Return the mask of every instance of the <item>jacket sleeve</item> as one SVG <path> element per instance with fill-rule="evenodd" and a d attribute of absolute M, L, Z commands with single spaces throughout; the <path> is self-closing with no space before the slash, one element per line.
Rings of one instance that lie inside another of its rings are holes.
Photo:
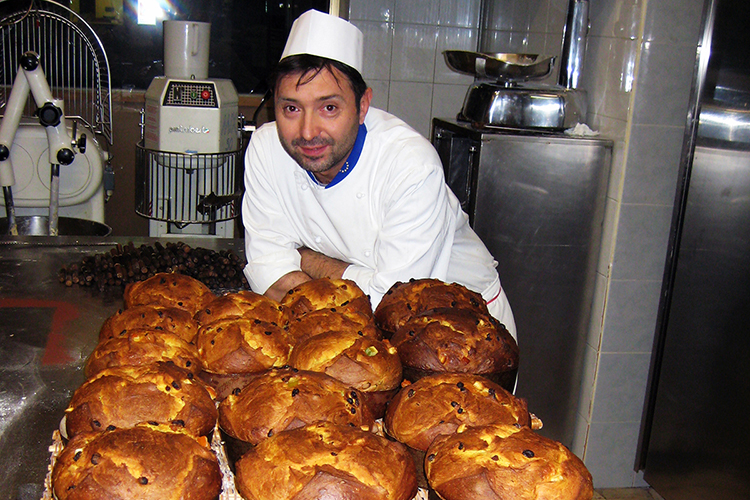
<path fill-rule="evenodd" d="M 244 272 L 252 290 L 258 293 L 264 293 L 270 286 L 287 273 L 300 270 L 300 255 L 297 249 L 301 246 L 287 218 L 283 213 L 277 192 L 278 188 L 273 186 L 273 177 L 266 172 L 274 167 L 271 162 L 270 145 L 268 140 L 269 132 L 275 134 L 275 130 L 259 129 L 254 135 L 245 153 L 245 171 L 244 175 L 245 191 L 243 198 L 242 209 L 243 224 L 245 228 L 245 246 L 247 262 Z"/>

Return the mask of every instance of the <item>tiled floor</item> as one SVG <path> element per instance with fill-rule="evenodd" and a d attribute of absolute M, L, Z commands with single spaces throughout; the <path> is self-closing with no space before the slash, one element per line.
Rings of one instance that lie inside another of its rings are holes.
<path fill-rule="evenodd" d="M 615 489 L 599 489 L 595 490 L 593 500 L 664 500 L 657 492 L 650 488 L 617 488 Z"/>

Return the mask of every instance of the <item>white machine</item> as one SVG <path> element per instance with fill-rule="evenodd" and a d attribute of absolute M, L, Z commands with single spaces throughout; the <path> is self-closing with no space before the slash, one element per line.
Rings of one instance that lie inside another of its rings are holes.
<path fill-rule="evenodd" d="M 89 25 L 73 11 L 54 1 L 38 0 L 0 19 L 0 103 L 0 177 L 5 203 L 0 209 L 4 233 L 27 235 L 90 234 L 65 232 L 72 228 L 93 227 L 109 228 L 104 224 L 106 199 L 114 188 L 114 176 L 105 147 L 112 144 L 111 97 L 108 60 L 100 41 Z M 32 227 L 35 232 L 23 232 Z M 36 232 L 45 225 L 47 230 Z"/>
<path fill-rule="evenodd" d="M 208 36 L 211 24 L 186 21 L 164 21 L 165 66 L 166 76 L 153 79 L 146 92 L 146 105 L 143 120 L 143 141 L 137 148 L 136 212 L 149 218 L 149 235 L 154 237 L 179 236 L 234 237 L 234 220 L 239 214 L 238 202 L 240 195 L 236 168 L 240 160 L 239 99 L 233 83 L 226 79 L 208 79 Z"/>
<path fill-rule="evenodd" d="M 5 205 L 4 215 L 8 218 L 8 233 L 17 234 L 16 216 L 41 215 L 48 213 L 49 234 L 56 237 L 61 203 L 63 208 L 63 214 L 70 211 L 74 216 L 85 212 L 86 218 L 104 220 L 103 204 L 88 203 L 98 190 L 102 193 L 102 162 L 95 153 L 87 158 L 81 157 L 86 150 L 86 135 L 76 138 L 75 123 L 72 128 L 66 120 L 62 108 L 62 101 L 54 99 L 36 53 L 27 51 L 22 57 L 0 127 L 0 183 L 4 187 Z M 37 106 L 38 120 L 21 123 L 26 102 L 31 94 Z M 60 195 L 60 165 L 67 166 L 76 165 L 71 171 L 75 176 L 64 174 L 65 181 L 62 199 Z M 92 161 L 96 166 L 96 171 L 91 171 Z M 16 211 L 16 206 L 30 209 Z M 15 196 L 11 188 L 18 185 Z M 65 206 L 77 208 L 65 210 Z M 87 206 L 80 210 L 82 204 Z"/>

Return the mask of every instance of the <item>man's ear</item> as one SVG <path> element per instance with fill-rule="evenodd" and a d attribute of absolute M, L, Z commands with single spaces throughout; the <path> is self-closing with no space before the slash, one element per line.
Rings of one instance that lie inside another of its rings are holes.
<path fill-rule="evenodd" d="M 373 94 L 372 88 L 368 87 L 362 96 L 360 102 L 359 124 L 363 124 L 367 113 L 369 109 Z"/>

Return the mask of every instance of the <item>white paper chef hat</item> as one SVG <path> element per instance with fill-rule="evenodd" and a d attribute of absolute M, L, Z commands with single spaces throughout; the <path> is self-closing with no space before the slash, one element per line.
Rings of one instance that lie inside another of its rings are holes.
<path fill-rule="evenodd" d="M 344 19 L 315 10 L 309 10 L 297 18 L 293 24 L 286 45 L 282 54 L 281 59 L 292 55 L 307 54 L 323 57 L 343 63 L 362 73 L 363 49 L 363 34 L 357 27 Z"/>

